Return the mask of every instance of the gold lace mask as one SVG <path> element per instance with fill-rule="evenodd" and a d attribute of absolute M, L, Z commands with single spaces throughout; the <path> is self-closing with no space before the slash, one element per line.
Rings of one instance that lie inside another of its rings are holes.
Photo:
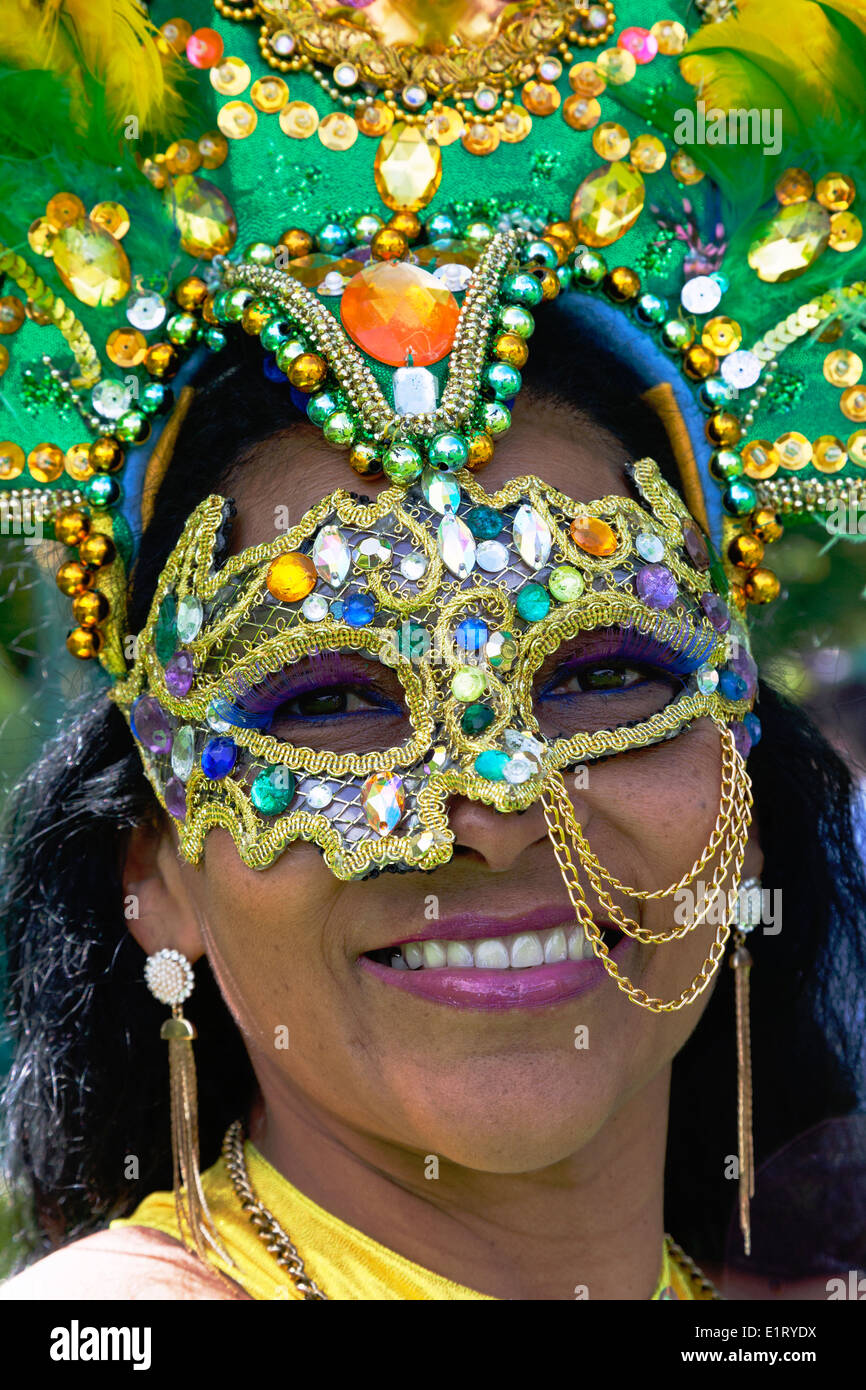
<path fill-rule="evenodd" d="M 722 725 L 751 709 L 756 677 L 744 636 L 711 583 L 708 548 L 681 500 L 648 458 L 630 468 L 641 501 L 618 495 L 578 504 L 536 477 L 519 477 L 489 497 L 472 475 L 427 474 L 410 488 L 392 487 L 367 504 L 339 489 L 313 507 L 289 532 L 220 563 L 219 549 L 232 504 L 212 495 L 193 512 L 159 582 L 133 670 L 113 693 L 129 720 L 155 794 L 177 821 L 182 854 L 194 864 L 212 825 L 228 829 L 245 864 L 264 869 L 296 838 L 316 841 L 335 876 L 351 880 L 385 865 L 428 868 L 451 858 L 448 797 L 457 793 L 510 812 L 527 808 L 571 766 L 671 738 L 701 715 Z M 589 668 L 597 685 L 578 692 L 563 690 Z"/>

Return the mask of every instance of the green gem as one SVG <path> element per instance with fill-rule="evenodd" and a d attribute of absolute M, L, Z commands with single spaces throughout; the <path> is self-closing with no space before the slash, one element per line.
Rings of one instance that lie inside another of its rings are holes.
<path fill-rule="evenodd" d="M 166 324 L 166 335 L 175 346 L 186 347 L 197 338 L 199 330 L 199 323 L 196 317 L 190 313 L 179 313 L 171 317 Z"/>
<path fill-rule="evenodd" d="M 505 401 L 511 400 L 520 390 L 522 383 L 521 373 L 518 369 L 504 362 L 496 362 L 487 366 L 484 373 L 484 380 L 487 386 L 498 400 Z"/>
<path fill-rule="evenodd" d="M 551 594 L 559 602 L 571 602 L 578 598 L 584 590 L 585 582 L 582 573 L 572 565 L 563 565 L 553 569 L 548 580 L 548 586 Z"/>
<path fill-rule="evenodd" d="M 711 456 L 708 467 L 711 476 L 718 482 L 728 482 L 740 476 L 743 472 L 743 463 L 740 455 L 731 450 L 719 450 Z"/>
<path fill-rule="evenodd" d="M 347 410 L 337 410 L 327 418 L 323 427 L 324 436 L 328 442 L 339 447 L 350 447 L 354 440 L 357 426 L 355 420 Z"/>
<path fill-rule="evenodd" d="M 600 284 L 607 272 L 607 264 L 603 257 L 593 251 L 586 251 L 579 259 L 575 259 L 574 268 L 574 276 L 577 284 L 594 287 Z"/>
<path fill-rule="evenodd" d="M 527 622 L 537 622 L 547 616 L 550 608 L 550 594 L 541 585 L 533 583 L 526 583 L 518 594 L 515 605 L 519 615 Z"/>
<path fill-rule="evenodd" d="M 94 476 L 87 480 L 84 490 L 88 501 L 95 507 L 100 509 L 112 507 L 119 501 L 122 495 L 120 485 L 114 477 L 102 474 Z"/>
<path fill-rule="evenodd" d="M 139 402 L 141 409 L 148 414 L 160 414 L 165 412 L 173 406 L 174 398 L 173 390 L 161 381 L 150 381 L 140 391 Z"/>
<path fill-rule="evenodd" d="M 431 647 L 431 639 L 426 629 L 409 621 L 405 621 L 395 630 L 396 648 L 398 653 L 402 658 L 412 661 L 422 660 Z"/>
<path fill-rule="evenodd" d="M 511 420 L 510 412 L 506 406 L 497 401 L 483 402 L 481 409 L 481 414 L 483 427 L 489 434 L 496 436 L 504 433 L 510 428 Z"/>
<path fill-rule="evenodd" d="M 460 435 L 453 433 L 444 433 L 437 436 L 430 441 L 427 449 L 429 465 L 447 472 L 456 472 L 464 467 L 468 459 L 468 446 L 466 440 Z"/>
<path fill-rule="evenodd" d="M 246 263 L 260 265 L 272 265 L 274 258 L 274 248 L 269 244 L 262 242 L 255 242 L 248 245 L 242 253 L 241 260 Z"/>
<path fill-rule="evenodd" d="M 258 774 L 252 784 L 250 794 L 254 806 L 264 815 L 271 816 L 278 815 L 285 811 L 293 798 L 295 790 L 295 779 L 290 769 L 282 765 L 269 766 Z"/>
<path fill-rule="evenodd" d="M 383 458 L 383 471 L 397 483 L 408 484 L 420 476 L 424 466 L 423 459 L 419 450 L 414 444 L 407 442 L 398 442 L 389 446 Z"/>
<path fill-rule="evenodd" d="M 229 322 L 240 322 L 247 306 L 255 297 L 250 290 L 242 287 L 237 287 L 225 292 L 224 307 L 223 311 L 225 319 Z"/>
<path fill-rule="evenodd" d="M 311 396 L 307 404 L 307 415 L 311 422 L 322 428 L 334 412 L 341 409 L 342 402 L 338 394 L 328 391 L 323 391 L 314 396 Z"/>
<path fill-rule="evenodd" d="M 287 375 L 290 367 L 295 358 L 307 351 L 307 344 L 301 339 L 294 336 L 288 339 L 284 339 L 277 348 L 275 353 L 277 366 Z"/>
<path fill-rule="evenodd" d="M 468 705 L 461 718 L 461 730 L 468 735 L 480 734 L 494 721 L 494 711 L 487 706 L 478 703 Z"/>
<path fill-rule="evenodd" d="M 227 339 L 225 333 L 218 327 L 211 325 L 206 328 L 203 336 L 204 342 L 211 351 L 217 352 L 222 350 L 226 347 Z"/>
<path fill-rule="evenodd" d="M 503 279 L 501 290 L 502 297 L 511 303 L 523 306 L 536 306 L 541 302 L 543 295 L 541 283 L 535 276 L 524 271 L 516 274 L 508 275 Z"/>
<path fill-rule="evenodd" d="M 484 540 L 495 539 L 501 532 L 504 524 L 503 519 L 499 512 L 488 506 L 481 505 L 472 508 L 467 512 L 465 520 L 472 534 L 478 539 Z"/>
<path fill-rule="evenodd" d="M 758 501 L 755 489 L 747 482 L 735 477 L 729 484 L 722 496 L 722 504 L 726 511 L 731 515 L 738 517 L 746 516 L 754 510 Z"/>
<path fill-rule="evenodd" d="M 458 669 L 452 678 L 451 685 L 451 692 L 456 700 L 468 704 L 477 700 L 485 692 L 487 685 L 486 675 L 482 669 L 470 667 L 464 667 Z"/>
<path fill-rule="evenodd" d="M 532 335 L 535 325 L 533 316 L 529 310 L 519 305 L 506 304 L 500 306 L 498 313 L 498 319 L 503 329 L 527 340 Z"/>
<path fill-rule="evenodd" d="M 154 633 L 154 645 L 158 659 L 164 667 L 174 653 L 177 645 L 177 629 L 176 625 L 177 605 L 174 593 L 165 594 L 160 606 Z"/>
<path fill-rule="evenodd" d="M 504 769 L 509 760 L 509 755 L 498 750 L 486 750 L 477 756 L 474 762 L 474 770 L 482 778 L 492 781 L 504 781 Z"/>
<path fill-rule="evenodd" d="M 119 419 L 114 427 L 114 431 L 118 438 L 127 443 L 139 444 L 147 440 L 151 432 L 150 422 L 146 414 L 140 410 L 132 410 L 127 412 Z"/>
<path fill-rule="evenodd" d="M 289 337 L 293 336 L 293 330 L 287 321 L 277 316 L 271 319 L 260 332 L 259 339 L 266 351 L 276 353 L 279 348 Z"/>

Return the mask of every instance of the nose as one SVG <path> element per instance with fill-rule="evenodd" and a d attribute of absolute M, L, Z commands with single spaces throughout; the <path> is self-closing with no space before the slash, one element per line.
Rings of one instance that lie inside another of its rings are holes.
<path fill-rule="evenodd" d="M 513 812 L 503 813 L 485 804 L 462 797 L 454 797 L 449 806 L 449 823 L 455 837 L 454 856 L 473 856 L 495 872 L 504 872 L 513 868 L 528 849 L 549 839 L 541 801 L 536 801 L 522 813 Z"/>

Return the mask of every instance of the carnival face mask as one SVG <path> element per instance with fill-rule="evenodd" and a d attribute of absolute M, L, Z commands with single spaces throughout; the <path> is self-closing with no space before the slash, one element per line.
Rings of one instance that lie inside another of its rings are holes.
<path fill-rule="evenodd" d="M 428 472 L 410 488 L 392 487 L 367 504 L 340 489 L 318 503 L 285 535 L 219 563 L 232 504 L 211 496 L 194 511 L 161 577 L 132 673 L 113 693 L 129 719 L 154 791 L 178 824 L 181 853 L 195 864 L 212 825 L 228 829 L 245 864 L 264 869 L 296 838 L 315 841 L 337 878 L 354 879 L 386 865 L 428 869 L 451 858 L 453 839 L 446 812 L 449 795 L 460 794 L 509 812 L 563 788 L 561 770 L 674 737 L 699 716 L 711 716 L 732 744 L 726 724 L 750 710 L 757 678 L 744 636 L 712 582 L 720 574 L 685 506 L 646 458 L 630 468 L 640 501 L 617 494 L 589 504 L 575 502 L 536 477 L 520 477 L 488 496 L 472 476 Z M 589 660 L 596 672 L 593 699 L 573 693 Z M 629 683 L 626 666 L 653 673 Z M 597 667 L 609 660 L 599 695 Z M 732 747 L 722 777 L 733 770 Z"/>

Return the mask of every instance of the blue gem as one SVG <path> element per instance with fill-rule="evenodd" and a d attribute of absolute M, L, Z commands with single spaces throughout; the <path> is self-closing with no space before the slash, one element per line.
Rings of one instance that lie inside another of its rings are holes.
<path fill-rule="evenodd" d="M 719 686 L 719 691 L 724 698 L 730 701 L 740 701 L 746 697 L 747 689 L 747 682 L 733 670 L 725 670 L 720 673 Z"/>
<path fill-rule="evenodd" d="M 504 780 L 504 769 L 509 760 L 509 756 L 505 753 L 498 750 L 486 750 L 477 756 L 474 762 L 474 769 L 479 776 L 487 780 L 500 781 Z"/>
<path fill-rule="evenodd" d="M 504 522 L 501 514 L 491 507 L 481 505 L 472 508 L 466 513 L 465 521 L 473 535 L 478 539 L 484 540 L 495 539 L 503 529 Z"/>
<path fill-rule="evenodd" d="M 287 379 L 277 364 L 275 354 L 269 353 L 263 358 L 263 374 L 269 381 L 277 383 L 285 383 Z"/>
<path fill-rule="evenodd" d="M 752 746 L 756 745 L 760 741 L 762 734 L 762 729 L 760 720 L 753 712 L 749 712 L 744 716 L 743 721 L 750 737 Z"/>
<path fill-rule="evenodd" d="M 482 650 L 488 639 L 489 631 L 486 623 L 478 617 L 468 617 L 459 624 L 455 631 L 455 638 L 457 646 L 465 653 L 477 653 Z"/>
<path fill-rule="evenodd" d="M 360 627 L 370 624 L 375 614 L 375 601 L 368 593 L 354 593 L 346 597 L 343 610 L 343 618 L 345 622 L 354 627 Z"/>
<path fill-rule="evenodd" d="M 227 737 L 218 737 L 210 740 L 204 747 L 201 758 L 201 766 L 206 777 L 211 780 L 218 780 L 226 776 L 234 767 L 237 757 L 237 748 L 233 740 Z"/>
<path fill-rule="evenodd" d="M 345 605 L 343 601 L 339 599 L 331 601 L 330 608 L 330 615 L 339 621 L 344 615 L 344 611 Z"/>

